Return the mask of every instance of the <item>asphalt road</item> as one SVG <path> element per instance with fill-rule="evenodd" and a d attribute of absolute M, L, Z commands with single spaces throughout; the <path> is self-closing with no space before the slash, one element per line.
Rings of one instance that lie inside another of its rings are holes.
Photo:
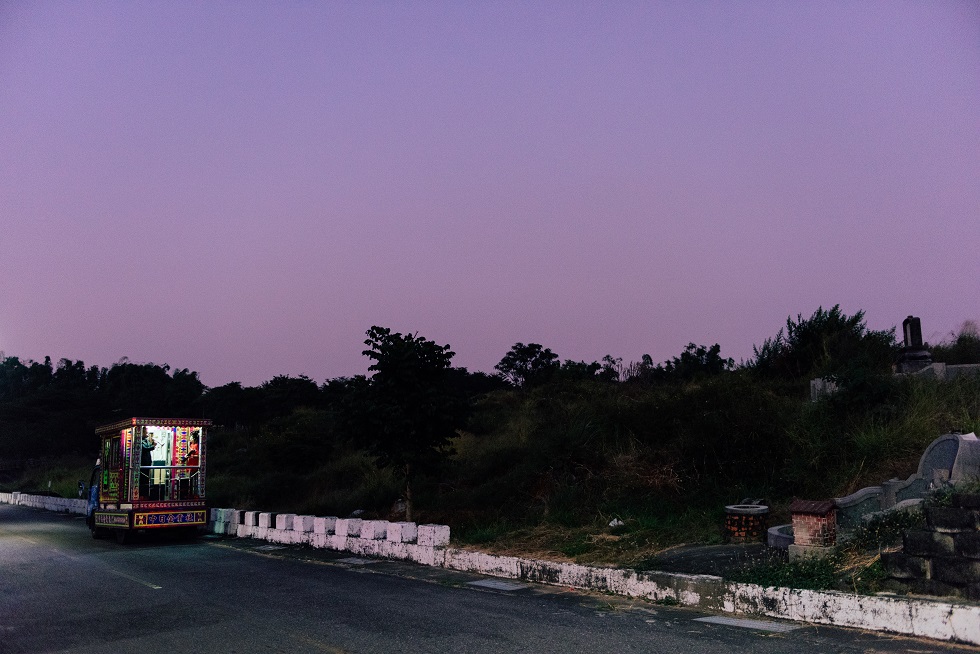
<path fill-rule="evenodd" d="M 569 589 L 508 582 L 501 589 L 478 585 L 499 580 L 394 562 L 351 560 L 345 555 L 298 547 L 278 548 L 259 541 L 209 538 L 188 542 L 148 539 L 127 546 L 92 539 L 80 518 L 0 504 L 0 654 L 31 652 L 165 653 L 342 652 L 435 652 L 439 653 L 554 652 L 842 653 L 979 651 L 947 644 L 796 623 L 748 622 L 753 628 L 701 621 L 719 618 L 699 611 L 576 592 Z"/>

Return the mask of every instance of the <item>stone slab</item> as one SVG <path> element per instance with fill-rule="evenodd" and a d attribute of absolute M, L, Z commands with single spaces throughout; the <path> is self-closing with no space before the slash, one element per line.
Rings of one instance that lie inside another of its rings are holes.
<path fill-rule="evenodd" d="M 976 510 L 951 507 L 926 507 L 925 512 L 927 524 L 938 532 L 955 533 L 969 531 L 975 531 L 980 529 L 980 511 Z"/>
<path fill-rule="evenodd" d="M 724 616 L 711 616 L 702 618 L 695 618 L 694 621 L 759 630 L 775 633 L 786 633 L 801 628 L 799 624 L 741 618 L 736 618 Z"/>
<path fill-rule="evenodd" d="M 932 576 L 937 580 L 958 587 L 974 583 L 980 583 L 980 561 L 937 558 L 932 560 Z"/>
<path fill-rule="evenodd" d="M 427 524 L 418 526 L 417 537 L 417 543 L 422 546 L 441 547 L 447 546 L 450 541 L 450 528 L 445 525 L 439 525 Z"/>
<path fill-rule="evenodd" d="M 393 522 L 388 524 L 386 537 L 388 541 L 399 543 L 413 543 L 417 541 L 418 529 L 416 523 L 412 522 Z"/>
<path fill-rule="evenodd" d="M 942 533 L 924 529 L 913 529 L 907 531 L 903 537 L 903 549 L 906 554 L 919 557 L 944 557 L 953 556 L 955 551 L 953 536 L 947 533 Z"/>
<path fill-rule="evenodd" d="M 335 529 L 338 518 L 334 517 L 315 517 L 314 519 L 313 530 L 314 534 L 327 535 L 331 535 L 335 533 Z"/>
<path fill-rule="evenodd" d="M 350 518 L 346 519 L 338 519 L 335 524 L 335 532 L 338 537 L 355 537 L 359 536 L 361 527 L 363 520 L 356 518 Z"/>
<path fill-rule="evenodd" d="M 903 552 L 881 553 L 882 564 L 891 578 L 898 579 L 928 579 L 931 575 L 931 564 L 928 558 L 913 556 Z"/>
<path fill-rule="evenodd" d="M 955 550 L 958 555 L 969 559 L 980 560 L 980 531 L 976 531 L 958 534 L 954 538 L 955 546 Z"/>
<path fill-rule="evenodd" d="M 386 539 L 389 524 L 388 521 L 378 520 L 364 520 L 361 525 L 360 538 L 368 540 L 381 540 Z"/>

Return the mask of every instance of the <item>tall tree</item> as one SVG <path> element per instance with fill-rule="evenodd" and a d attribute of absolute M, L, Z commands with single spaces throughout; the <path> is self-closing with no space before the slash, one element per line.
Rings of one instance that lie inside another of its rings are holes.
<path fill-rule="evenodd" d="M 451 440 L 465 419 L 465 403 L 452 382 L 451 361 L 454 354 L 448 345 L 439 345 L 418 335 L 397 333 L 385 328 L 374 326 L 367 331 L 366 348 L 362 353 L 374 362 L 368 368 L 373 374 L 352 403 L 356 407 L 353 419 L 347 421 L 365 440 L 379 465 L 393 467 L 403 474 L 405 486 L 406 519 L 413 520 L 412 482 L 416 473 L 442 460 L 450 451 Z"/>

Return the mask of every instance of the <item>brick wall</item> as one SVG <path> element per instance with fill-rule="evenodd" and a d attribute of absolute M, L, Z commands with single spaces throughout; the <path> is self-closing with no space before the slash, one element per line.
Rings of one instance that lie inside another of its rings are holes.
<path fill-rule="evenodd" d="M 792 518 L 794 541 L 795 545 L 809 546 L 830 547 L 836 544 L 836 511 L 823 516 L 807 514 L 793 514 Z"/>
<path fill-rule="evenodd" d="M 767 514 L 731 514 L 726 515 L 725 530 L 725 539 L 731 543 L 763 542 L 768 528 Z"/>
<path fill-rule="evenodd" d="M 833 500 L 814 501 L 810 500 L 795 500 L 790 507 L 792 518 L 794 545 L 805 547 L 831 547 L 836 544 L 837 534 L 837 509 Z"/>

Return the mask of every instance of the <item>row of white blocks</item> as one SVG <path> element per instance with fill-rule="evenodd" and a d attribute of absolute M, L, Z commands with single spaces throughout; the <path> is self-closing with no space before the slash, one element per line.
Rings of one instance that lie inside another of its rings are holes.
<path fill-rule="evenodd" d="M 86 511 L 87 502 L 83 499 L 75 499 L 34 495 L 17 492 L 0 493 L 0 503 L 26 506 L 53 511 L 84 515 Z"/>
<path fill-rule="evenodd" d="M 214 533 L 252 538 L 282 544 L 302 544 L 317 548 L 391 559 L 409 560 L 428 565 L 440 565 L 450 538 L 450 529 L 447 525 L 418 524 L 411 522 L 393 522 L 382 520 L 365 520 L 354 518 L 321 517 L 305 515 L 224 509 L 211 509 L 209 529 Z"/>

